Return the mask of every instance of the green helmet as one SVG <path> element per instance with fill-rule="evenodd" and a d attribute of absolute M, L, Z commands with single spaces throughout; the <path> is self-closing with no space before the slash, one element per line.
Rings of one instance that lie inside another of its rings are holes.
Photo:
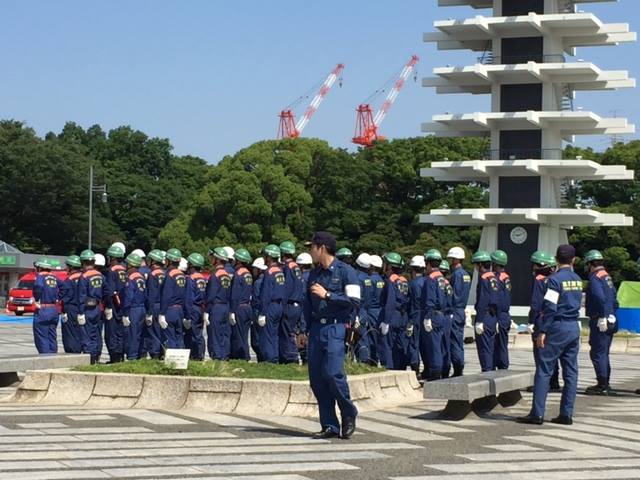
<path fill-rule="evenodd" d="M 182 253 L 179 249 L 175 248 L 171 248 L 166 252 L 166 257 L 169 261 L 174 262 L 179 262 L 182 257 Z"/>
<path fill-rule="evenodd" d="M 193 253 L 192 253 L 187 257 L 187 261 L 192 265 L 196 267 L 203 267 L 204 265 L 204 258 L 202 254 L 195 252 Z"/>
<path fill-rule="evenodd" d="M 123 258 L 125 252 L 117 245 L 113 245 L 108 248 L 107 252 L 107 256 L 114 258 Z"/>
<path fill-rule="evenodd" d="M 225 261 L 228 261 L 229 259 L 227 252 L 224 248 L 225 247 L 213 247 L 215 248 L 209 250 L 209 255 L 211 255 L 218 259 Z"/>
<path fill-rule="evenodd" d="M 550 265 L 549 258 L 549 254 L 541 250 L 538 250 L 533 253 L 530 258 L 531 263 L 546 266 Z"/>
<path fill-rule="evenodd" d="M 339 258 L 341 258 L 351 256 L 353 256 L 353 254 L 351 250 L 345 247 L 342 247 L 344 248 L 340 248 L 336 253 L 336 257 Z"/>
<path fill-rule="evenodd" d="M 547 254 L 548 264 L 551 267 L 555 267 L 558 265 L 554 256 L 550 254 Z"/>
<path fill-rule="evenodd" d="M 149 252 L 148 257 L 152 260 L 158 263 L 162 263 L 164 261 L 164 257 L 161 250 L 155 249 L 154 249 Z"/>
<path fill-rule="evenodd" d="M 134 267 L 140 267 L 142 263 L 142 259 L 141 258 L 138 254 L 132 253 L 126 257 L 126 261 L 129 266 Z"/>
<path fill-rule="evenodd" d="M 434 260 L 438 261 L 442 260 L 442 257 L 440 252 L 436 249 L 429 249 L 424 255 L 424 256 L 427 261 Z"/>
<path fill-rule="evenodd" d="M 448 261 L 446 260 L 442 260 L 439 265 L 439 269 L 443 271 L 450 271 L 450 266 Z"/>
<path fill-rule="evenodd" d="M 401 255 L 395 252 L 389 252 L 384 255 L 384 257 L 385 261 L 391 265 L 394 266 L 398 267 L 402 267 L 403 263 L 403 259 L 402 259 Z"/>
<path fill-rule="evenodd" d="M 86 249 L 81 252 L 80 256 L 80 260 L 83 261 L 95 261 L 95 254 L 92 250 L 88 249 Z"/>
<path fill-rule="evenodd" d="M 75 255 L 70 255 L 72 256 L 67 257 L 65 261 L 66 265 L 73 267 L 81 267 L 81 260 L 79 256 Z"/>
<path fill-rule="evenodd" d="M 281 251 L 279 247 L 278 246 L 273 244 L 270 244 L 263 248 L 263 253 L 268 256 L 272 258 L 279 259 L 281 255 Z"/>
<path fill-rule="evenodd" d="M 293 255 L 295 254 L 295 247 L 294 243 L 288 240 L 283 242 L 282 242 L 279 247 L 281 253 Z"/>
<path fill-rule="evenodd" d="M 41 258 L 35 262 L 35 266 L 40 268 L 47 269 L 51 269 L 52 265 L 49 259 L 45 258 Z"/>
<path fill-rule="evenodd" d="M 508 259 L 507 255 L 504 251 L 500 250 L 495 250 L 497 251 L 492 252 L 490 256 L 492 262 L 496 264 L 497 265 L 504 266 L 508 263 Z"/>
<path fill-rule="evenodd" d="M 241 248 L 236 251 L 234 256 L 237 261 L 245 263 L 250 263 L 252 260 L 252 258 L 249 252 L 249 251 L 244 248 Z M 281 249 L 282 251 L 282 247 L 281 245 Z"/>
<path fill-rule="evenodd" d="M 591 250 L 585 255 L 584 259 L 585 263 L 587 263 L 598 260 L 603 260 L 604 258 L 600 251 L 596 250 Z"/>
<path fill-rule="evenodd" d="M 472 257 L 472 263 L 480 263 L 489 262 L 491 261 L 491 257 L 489 253 L 488 252 L 483 250 L 478 250 L 480 251 L 475 252 Z"/>

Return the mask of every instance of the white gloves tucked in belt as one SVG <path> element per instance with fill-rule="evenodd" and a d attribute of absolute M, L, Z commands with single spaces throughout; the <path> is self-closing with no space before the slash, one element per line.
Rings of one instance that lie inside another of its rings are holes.
<path fill-rule="evenodd" d="M 153 323 L 153 316 L 151 315 L 146 315 L 145 320 L 145 324 L 150 327 Z"/>
<path fill-rule="evenodd" d="M 122 322 L 124 327 L 129 327 L 131 322 L 128 316 L 123 316 L 122 318 Z"/>
<path fill-rule="evenodd" d="M 182 321 L 183 327 L 187 330 L 191 329 L 191 320 L 186 318 L 185 317 Z"/>
<path fill-rule="evenodd" d="M 608 323 L 607 318 L 606 318 L 602 317 L 604 318 L 599 318 L 597 323 L 597 327 L 600 332 L 606 332 L 608 328 Z"/>
<path fill-rule="evenodd" d="M 62 322 L 65 323 L 68 321 L 68 315 L 66 313 L 62 313 L 60 316 Z"/>
<path fill-rule="evenodd" d="M 107 320 L 111 320 L 113 317 L 113 310 L 110 308 L 106 308 L 104 311 L 106 321 Z"/>
<path fill-rule="evenodd" d="M 424 329 L 426 332 L 430 332 L 433 331 L 433 327 L 431 319 L 424 319 L 423 324 Z"/>
<path fill-rule="evenodd" d="M 78 314 L 77 319 L 77 321 L 80 326 L 85 325 L 86 321 L 86 318 L 84 314 Z"/>
<path fill-rule="evenodd" d="M 412 337 L 413 335 L 414 330 L 414 326 L 413 324 L 409 324 L 406 329 L 406 333 L 405 331 L 407 337 Z"/>
<path fill-rule="evenodd" d="M 209 326 L 210 323 L 209 318 L 209 313 L 204 312 L 203 317 L 205 327 Z"/>
<path fill-rule="evenodd" d="M 354 329 L 357 330 L 359 329 L 361 325 L 359 316 L 356 316 L 355 318 L 354 325 Z"/>
<path fill-rule="evenodd" d="M 257 321 L 257 322 L 260 327 L 264 327 L 266 324 L 266 316 L 264 315 L 259 315 Z"/>
<path fill-rule="evenodd" d="M 236 319 L 236 314 L 232 312 L 232 313 L 229 314 L 229 323 L 231 326 L 235 326 L 237 322 Z"/>
<path fill-rule="evenodd" d="M 476 323 L 475 326 L 475 332 L 477 335 L 481 335 L 484 334 L 484 324 L 482 323 Z"/>
<path fill-rule="evenodd" d="M 165 330 L 164 329 L 168 328 L 168 324 L 164 315 L 159 315 L 158 321 L 161 328 L 161 329 Z"/>
<path fill-rule="evenodd" d="M 612 325 L 616 323 L 616 317 L 612 314 L 607 317 L 607 322 Z"/>
<path fill-rule="evenodd" d="M 380 329 L 380 333 L 384 336 L 388 334 L 389 330 L 389 325 L 386 323 L 382 322 L 379 327 Z"/>

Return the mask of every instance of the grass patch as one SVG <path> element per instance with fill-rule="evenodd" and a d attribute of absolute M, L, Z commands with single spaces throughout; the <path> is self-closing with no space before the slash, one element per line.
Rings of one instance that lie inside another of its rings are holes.
<path fill-rule="evenodd" d="M 72 370 L 87 372 L 156 375 L 166 375 L 212 377 L 245 378 L 286 380 L 303 381 L 308 380 L 308 370 L 306 365 L 289 364 L 284 365 L 265 363 L 256 363 L 239 360 L 221 361 L 215 360 L 201 361 L 190 361 L 186 370 L 175 370 L 165 365 L 162 361 L 146 359 L 110 364 L 101 364 L 78 366 Z M 348 375 L 358 375 L 383 372 L 385 369 L 352 362 L 345 362 L 345 370 Z"/>

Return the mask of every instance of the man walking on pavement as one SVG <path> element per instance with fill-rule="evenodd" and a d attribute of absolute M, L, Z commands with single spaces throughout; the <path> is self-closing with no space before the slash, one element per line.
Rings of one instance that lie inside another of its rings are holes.
<path fill-rule="evenodd" d="M 310 385 L 318 403 L 321 431 L 315 434 L 312 438 L 325 439 L 341 435 L 345 440 L 355 433 L 357 410 L 350 398 L 349 388 L 344 370 L 346 325 L 350 322 L 352 310 L 358 306 L 361 298 L 360 287 L 355 270 L 339 260 L 335 258 L 336 240 L 332 234 L 320 231 L 315 233 L 310 243 L 310 253 L 316 266 L 309 276 L 308 292 L 304 306 L 305 316 L 310 326 L 308 353 Z M 336 414 L 336 402 L 341 414 L 341 425 Z"/>

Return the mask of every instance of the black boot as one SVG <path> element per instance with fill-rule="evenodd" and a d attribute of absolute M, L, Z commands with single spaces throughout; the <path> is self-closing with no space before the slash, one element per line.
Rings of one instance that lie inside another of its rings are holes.
<path fill-rule="evenodd" d="M 463 375 L 463 372 L 464 366 L 454 366 L 453 369 L 453 373 L 452 377 L 458 377 Z"/>
<path fill-rule="evenodd" d="M 90 358 L 90 363 L 91 365 L 98 364 L 99 362 L 100 356 L 98 355 L 91 355 Z"/>
<path fill-rule="evenodd" d="M 593 386 L 585 388 L 585 393 L 588 395 L 595 395 L 606 396 L 610 394 L 611 390 L 609 385 L 607 379 L 598 376 L 597 380 L 597 384 Z"/>

